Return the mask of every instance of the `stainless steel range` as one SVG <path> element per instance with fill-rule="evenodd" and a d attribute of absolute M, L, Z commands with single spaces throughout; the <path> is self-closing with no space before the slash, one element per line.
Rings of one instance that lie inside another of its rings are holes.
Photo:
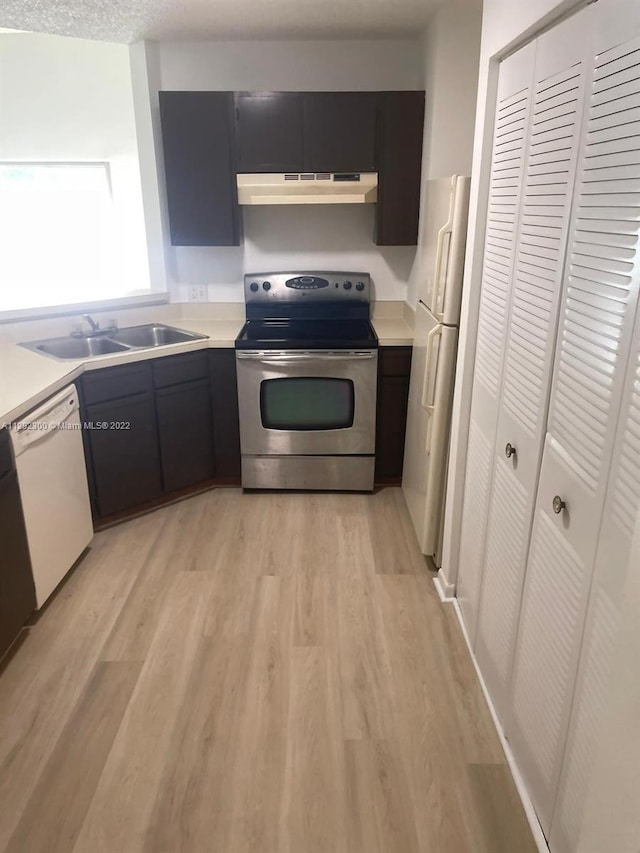
<path fill-rule="evenodd" d="M 246 488 L 372 491 L 374 471 L 378 339 L 370 323 L 370 275 L 357 272 L 292 272 L 245 275 L 246 322 L 235 342 L 236 351 L 242 461 L 242 485 Z"/>

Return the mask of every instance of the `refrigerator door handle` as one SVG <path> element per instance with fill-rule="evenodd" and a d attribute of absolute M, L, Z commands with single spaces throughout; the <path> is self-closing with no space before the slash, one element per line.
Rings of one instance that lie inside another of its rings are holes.
<path fill-rule="evenodd" d="M 453 220 L 450 215 L 448 221 L 442 226 L 438 232 L 436 248 L 436 255 L 434 267 L 434 284 L 432 312 L 437 319 L 442 322 L 444 318 L 444 301 L 440 312 L 438 309 L 442 285 L 442 279 L 443 259 L 446 258 L 446 263 L 444 267 L 445 275 L 448 265 L 450 247 L 453 224 Z M 444 250 L 445 240 L 447 247 L 446 256 Z"/>
<path fill-rule="evenodd" d="M 434 406 L 432 402 L 429 402 L 429 391 L 432 357 L 433 359 L 433 345 L 436 338 L 440 338 L 442 334 L 442 326 L 437 324 L 429 333 L 427 337 L 426 348 L 426 358 L 423 384 L 421 405 L 429 414 L 433 414 Z"/>
<path fill-rule="evenodd" d="M 425 449 L 428 455 L 430 452 L 433 417 L 435 406 L 429 394 L 430 378 L 432 366 L 434 343 L 436 338 L 441 338 L 443 329 L 442 325 L 436 325 L 429 333 L 427 338 L 425 370 L 422 397 L 422 406 L 429 416 L 425 440 Z M 435 383 L 434 381 L 433 394 L 435 397 Z"/>

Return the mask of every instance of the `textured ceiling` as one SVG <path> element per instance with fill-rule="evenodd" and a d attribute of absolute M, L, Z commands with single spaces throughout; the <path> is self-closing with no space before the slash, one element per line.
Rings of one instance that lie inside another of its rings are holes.
<path fill-rule="evenodd" d="M 126 43 L 142 39 L 172 40 L 189 39 L 213 39 L 288 38 L 309 39 L 362 38 L 387 38 L 417 36 L 442 0 L 2 0 L 0 7 L 0 27 Z"/>

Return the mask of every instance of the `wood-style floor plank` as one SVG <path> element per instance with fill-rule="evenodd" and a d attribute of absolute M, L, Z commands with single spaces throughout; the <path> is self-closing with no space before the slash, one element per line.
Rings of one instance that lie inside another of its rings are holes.
<path fill-rule="evenodd" d="M 286 726 L 286 758 L 280 826 L 279 843 L 275 849 L 284 853 L 297 853 L 301 850 L 332 853 L 349 853 L 346 834 L 347 816 L 345 808 L 344 743 L 333 735 L 339 727 L 339 706 L 335 680 L 336 674 L 331 668 L 324 648 L 316 647 L 293 648 L 289 656 L 289 675 L 290 690 Z"/>
<path fill-rule="evenodd" d="M 91 550 L 0 670 L 0 853 L 352 853 L 534 853 L 535 847 L 452 608 L 440 603 L 414 536 L 400 489 L 384 489 L 374 495 L 254 493 L 219 488 L 97 534 Z"/>
<path fill-rule="evenodd" d="M 225 639 L 223 643 L 216 637 L 202 637 L 172 736 L 165 746 L 165 765 L 144 845 L 144 853 L 155 853 L 166 850 L 175 853 L 189 853 L 202 850 L 224 850 L 229 829 L 228 824 L 231 790 L 229 780 L 242 745 L 238 742 L 237 725 L 244 700 L 248 655 L 246 641 Z"/>
<path fill-rule="evenodd" d="M 474 806 L 468 813 L 475 842 L 475 850 L 479 853 L 530 853 L 534 849 L 528 836 L 528 827 L 524 810 L 515 790 L 508 768 L 503 764 L 471 764 L 467 767 L 469 779 L 471 795 Z M 511 816 L 509 821 L 504 820 L 505 811 Z"/>
<path fill-rule="evenodd" d="M 83 823 L 105 763 L 140 672 L 141 664 L 137 662 L 100 662 L 96 666 L 90 679 L 59 738 L 34 790 L 18 825 L 6 848 L 7 853 L 66 853 L 72 850 Z"/>
<path fill-rule="evenodd" d="M 349 850 L 355 853 L 389 853 L 420 853 L 415 823 L 415 814 L 412 808 L 407 776 L 397 751 L 389 740 L 373 740 L 347 741 L 347 777 L 349 820 Z"/>
<path fill-rule="evenodd" d="M 102 658 L 108 660 L 145 660 L 157 628 L 159 618 L 166 601 L 167 592 L 175 580 L 176 574 L 192 568 L 195 554 L 198 529 L 202 526 L 207 497 L 206 493 L 177 504 L 172 508 L 147 557 L 136 577 L 129 594 L 102 652 Z"/>
<path fill-rule="evenodd" d="M 256 850 L 278 850 L 279 818 L 284 790 L 286 747 L 287 710 L 289 703 L 289 650 L 291 646 L 293 616 L 294 586 L 289 579 L 266 576 L 258 581 L 252 618 L 253 626 L 242 698 L 238 708 L 235 735 L 236 749 L 228 780 L 229 790 L 229 830 L 224 849 L 245 853 Z"/>
<path fill-rule="evenodd" d="M 206 573 L 183 572 L 178 574 L 167 592 L 156 634 L 103 771 L 81 832 L 73 849 L 74 853 L 111 853 L 118 851 L 143 849 L 145 836 L 166 761 L 166 745 L 173 731 L 183 699 L 201 634 L 204 612 L 210 578 Z"/>
<path fill-rule="evenodd" d="M 164 522 L 164 511 L 136 520 L 121 528 L 105 532 L 96 537 L 90 553 L 51 600 L 16 652 L 3 664 L 0 680 L 0 851 L 4 848 L 79 698 L 91 678 L 102 647 L 137 575 Z"/>

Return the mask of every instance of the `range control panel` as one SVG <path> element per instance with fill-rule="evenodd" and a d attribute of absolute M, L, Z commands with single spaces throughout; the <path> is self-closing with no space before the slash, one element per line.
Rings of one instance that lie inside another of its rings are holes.
<path fill-rule="evenodd" d="M 316 302 L 333 302 L 369 304 L 371 296 L 371 285 L 370 274 L 362 272 L 343 271 L 315 272 L 280 272 L 247 274 L 244 278 L 245 300 L 247 304 L 256 303 L 292 302 L 305 300 Z"/>

